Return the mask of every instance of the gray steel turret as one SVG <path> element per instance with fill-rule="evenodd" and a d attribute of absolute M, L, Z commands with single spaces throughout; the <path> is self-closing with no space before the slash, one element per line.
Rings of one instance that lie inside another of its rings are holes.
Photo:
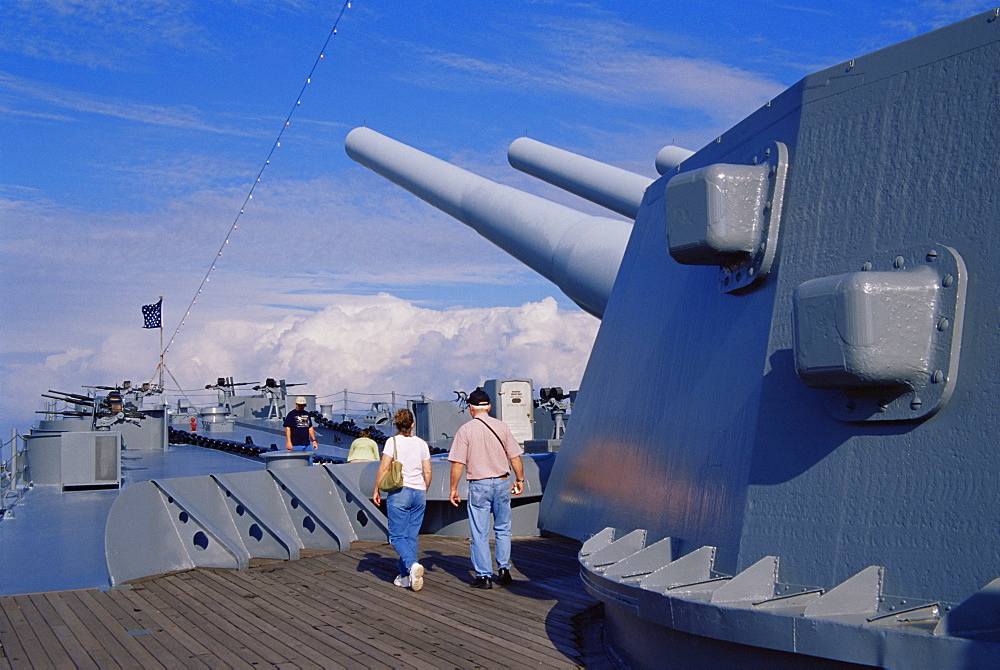
<path fill-rule="evenodd" d="M 586 218 L 431 159 L 409 160 L 410 151 L 365 129 L 348 136 L 350 155 L 468 224 L 549 278 L 603 320 L 558 458 L 545 490 L 540 521 L 543 529 L 586 541 L 580 556 L 584 584 L 605 603 L 606 646 L 623 665 L 638 667 L 701 666 L 819 667 L 830 661 L 894 667 L 997 667 L 1000 663 L 1000 417 L 993 395 L 1000 386 L 999 273 L 995 270 L 1000 216 L 996 174 L 1000 165 L 1000 9 L 808 76 L 693 155 L 671 150 L 663 154 L 661 177 L 645 189 L 632 227 Z M 586 231 L 586 259 L 614 259 L 593 265 L 550 260 L 578 231 Z M 574 184 L 568 189 L 600 201 L 616 188 Z M 576 170 L 568 160 L 558 183 Z"/>

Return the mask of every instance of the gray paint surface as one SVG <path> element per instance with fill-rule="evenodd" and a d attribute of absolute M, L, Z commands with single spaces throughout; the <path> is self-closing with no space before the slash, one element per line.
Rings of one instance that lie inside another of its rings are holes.
<path fill-rule="evenodd" d="M 718 547 L 716 566 L 733 574 L 769 555 L 781 556 L 784 581 L 831 587 L 870 565 L 885 566 L 885 592 L 955 602 L 964 600 L 1000 574 L 997 421 L 994 398 L 999 383 L 998 280 L 990 262 L 999 238 L 1000 200 L 995 193 L 1000 156 L 1000 23 L 989 13 L 808 77 L 682 164 L 683 171 L 714 163 L 742 163 L 761 146 L 776 139 L 789 145 L 791 157 L 776 267 L 761 287 L 740 295 L 721 294 L 713 284 L 717 268 L 678 266 L 667 253 L 662 194 L 673 170 L 648 189 L 618 275 L 541 512 L 543 528 L 582 539 L 606 526 L 649 529 L 651 536 L 677 538 L 686 552 L 705 544 Z M 969 278 L 965 323 L 954 395 L 936 416 L 920 421 L 846 423 L 833 417 L 824 407 L 822 390 L 810 388 L 796 377 L 792 349 L 791 295 L 803 281 L 860 270 L 866 261 L 916 247 L 954 247 L 966 262 Z"/>

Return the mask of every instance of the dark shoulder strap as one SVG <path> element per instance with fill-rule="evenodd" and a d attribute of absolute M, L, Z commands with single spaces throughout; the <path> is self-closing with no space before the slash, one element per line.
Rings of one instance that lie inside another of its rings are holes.
<path fill-rule="evenodd" d="M 489 429 L 491 433 L 493 433 L 500 443 L 503 450 L 505 454 L 506 452 L 505 444 L 503 441 L 493 428 L 484 420 L 477 416 L 475 419 L 479 421 Z"/>

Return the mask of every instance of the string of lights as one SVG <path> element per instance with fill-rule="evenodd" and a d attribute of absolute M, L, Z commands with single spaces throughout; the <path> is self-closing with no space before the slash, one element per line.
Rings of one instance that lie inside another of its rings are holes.
<path fill-rule="evenodd" d="M 345 0 L 300 90 L 275 139 L 229 229 L 189 304 L 169 340 L 161 353 L 161 359 L 170 349 L 197 303 L 198 296 L 202 293 L 214 272 L 225 249 L 238 226 L 240 219 L 253 198 L 256 187 L 261 183 L 263 175 L 276 151 L 281 145 L 281 140 L 285 131 L 291 124 L 292 117 L 301 104 L 306 87 L 310 84 L 318 66 L 325 58 L 325 53 L 333 36 L 337 34 L 338 26 L 347 9 L 351 8 L 351 0 Z"/>

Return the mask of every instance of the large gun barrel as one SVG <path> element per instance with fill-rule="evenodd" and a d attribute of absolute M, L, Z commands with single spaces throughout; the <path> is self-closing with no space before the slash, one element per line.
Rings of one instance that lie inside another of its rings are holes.
<path fill-rule="evenodd" d="M 645 190 L 654 180 L 632 172 L 613 166 L 525 137 L 513 140 L 508 149 L 508 161 L 512 167 L 630 218 L 635 220 Z"/>
<path fill-rule="evenodd" d="M 483 236 L 557 285 L 564 293 L 585 310 L 599 318 L 603 315 L 631 230 L 631 225 L 623 221 L 586 215 L 572 209 L 488 180 L 366 128 L 356 128 L 348 134 L 344 145 L 350 157 L 476 230 Z"/>

